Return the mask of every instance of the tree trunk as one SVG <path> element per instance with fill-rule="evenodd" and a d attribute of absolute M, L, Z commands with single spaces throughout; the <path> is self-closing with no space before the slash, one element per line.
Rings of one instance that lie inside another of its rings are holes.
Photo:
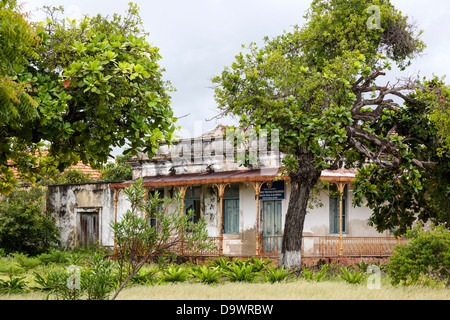
<path fill-rule="evenodd" d="M 301 264 L 302 234 L 311 190 L 314 188 L 320 178 L 321 172 L 316 169 L 311 163 L 305 163 L 303 162 L 296 173 L 290 175 L 291 189 L 289 204 L 285 220 L 284 232 L 282 244 L 282 248 L 279 263 L 279 267 L 286 267 L 300 271 Z"/>

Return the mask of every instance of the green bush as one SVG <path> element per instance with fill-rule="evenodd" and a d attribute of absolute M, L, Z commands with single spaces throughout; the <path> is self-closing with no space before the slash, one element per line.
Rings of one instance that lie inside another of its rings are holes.
<path fill-rule="evenodd" d="M 256 277 L 260 275 L 260 272 L 258 272 L 254 271 L 254 267 L 251 263 L 241 262 L 240 260 L 236 260 L 233 264 L 229 265 L 228 270 L 224 271 L 224 273 L 231 282 L 252 282 L 254 281 Z"/>
<path fill-rule="evenodd" d="M 444 280 L 450 286 L 450 232 L 444 224 L 425 226 L 423 222 L 418 222 L 412 228 L 408 230 L 406 235 L 409 240 L 408 245 L 400 245 L 396 246 L 395 251 L 390 260 L 387 270 L 390 275 L 393 285 L 402 284 L 408 285 L 417 283 L 427 278 Z"/>
<path fill-rule="evenodd" d="M 61 184 L 71 184 L 88 183 L 93 182 L 95 181 L 89 174 L 77 169 L 70 169 L 72 170 L 67 170 L 63 172 L 57 182 Z"/>
<path fill-rule="evenodd" d="M 27 283 L 24 279 L 26 278 L 24 277 L 14 277 L 10 275 L 9 280 L 4 280 L 0 279 L 0 294 L 15 294 L 22 293 L 28 290 Z"/>
<path fill-rule="evenodd" d="M 157 278 L 156 276 L 159 268 L 158 267 L 155 267 L 151 268 L 144 268 L 140 269 L 138 273 L 130 280 L 133 284 L 144 285 L 155 284 L 153 283 L 157 282 Z"/>
<path fill-rule="evenodd" d="M 34 280 L 39 286 L 35 289 L 48 293 L 48 298 L 52 295 L 58 300 L 78 300 L 82 299 L 91 300 L 107 300 L 109 296 L 116 288 L 114 261 L 106 260 L 103 254 L 99 253 L 92 256 L 84 267 L 76 266 L 72 265 L 63 269 L 59 269 L 53 270 L 44 275 L 34 272 Z"/>
<path fill-rule="evenodd" d="M 0 246 L 6 254 L 17 252 L 26 253 L 30 255 L 35 255 L 47 251 L 59 242 L 60 233 L 53 218 L 45 212 L 45 190 L 41 188 L 31 188 L 30 190 L 20 189 L 16 189 L 11 192 L 8 197 L 0 201 Z"/>
<path fill-rule="evenodd" d="M 163 271 L 162 278 L 161 276 L 162 281 L 175 283 L 176 282 L 183 282 L 187 280 L 190 275 L 189 270 L 183 267 L 184 266 L 180 266 L 168 265 Z"/>
<path fill-rule="evenodd" d="M 319 271 L 315 273 L 314 271 L 310 270 L 307 268 L 303 267 L 301 273 L 302 277 L 307 280 L 319 282 L 323 280 L 327 277 L 328 267 L 327 265 L 323 265 Z"/>
<path fill-rule="evenodd" d="M 114 264 L 111 260 L 105 259 L 104 254 L 98 253 L 91 258 L 87 267 L 82 269 L 81 276 L 81 290 L 87 294 L 86 300 L 107 300 L 110 294 L 115 290 L 116 286 L 114 279 Z"/>
<path fill-rule="evenodd" d="M 73 275 L 65 270 L 57 269 L 59 270 L 53 270 L 48 273 L 44 275 L 34 272 L 34 281 L 40 286 L 36 289 L 47 293 L 47 299 L 52 295 L 58 300 L 75 300 L 80 299 L 82 294 L 81 287 L 77 287 L 73 282 L 71 287 L 69 284 L 70 280 L 69 278 L 73 276 Z"/>
<path fill-rule="evenodd" d="M 131 166 L 126 162 L 131 158 L 131 154 L 128 155 L 118 155 L 115 160 L 115 162 L 110 162 L 105 165 L 101 170 L 101 179 L 107 181 L 115 181 L 132 180 L 132 171 Z"/>
<path fill-rule="evenodd" d="M 288 280 L 292 275 L 295 271 L 296 270 L 289 270 L 289 268 L 282 268 L 284 267 L 279 268 L 276 266 L 266 265 L 265 268 L 266 273 L 264 277 L 266 281 L 273 283 L 278 282 L 282 282 Z"/>
<path fill-rule="evenodd" d="M 223 272 L 221 271 L 219 267 L 210 267 L 203 265 L 202 266 L 192 267 L 191 269 L 191 273 L 196 280 L 197 278 L 199 282 L 207 284 L 211 284 L 218 283 L 222 277 L 223 276 Z"/>
<path fill-rule="evenodd" d="M 21 274 L 26 272 L 26 271 L 23 267 L 19 266 L 16 262 L 9 258 L 4 258 L 0 259 L 0 273 L 11 275 L 16 275 Z"/>
<path fill-rule="evenodd" d="M 40 254 L 41 255 L 39 255 L 35 257 L 43 263 L 43 264 L 48 265 L 53 263 L 56 264 L 64 264 L 68 263 L 71 256 L 72 255 L 68 252 L 56 249 L 51 249 L 49 252 Z"/>
<path fill-rule="evenodd" d="M 352 272 L 349 268 L 343 267 L 341 267 L 341 274 L 338 276 L 342 279 L 351 284 L 357 284 L 361 283 L 364 279 L 365 277 L 365 273 L 361 270 L 354 271 Z"/>

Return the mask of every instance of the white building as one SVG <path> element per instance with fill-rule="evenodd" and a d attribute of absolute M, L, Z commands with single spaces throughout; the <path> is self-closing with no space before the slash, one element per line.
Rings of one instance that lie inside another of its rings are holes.
<path fill-rule="evenodd" d="M 130 207 L 122 190 L 139 178 L 143 179 L 144 185 L 149 191 L 158 190 L 164 197 L 173 197 L 175 192 L 181 192 L 185 211 L 192 209 L 197 217 L 205 217 L 209 236 L 216 239 L 217 251 L 202 253 L 206 255 L 251 256 L 256 255 L 276 256 L 281 249 L 281 242 L 290 193 L 289 179 L 279 175 L 280 155 L 275 144 L 267 148 L 264 139 L 250 142 L 246 148 L 235 148 L 230 140 L 223 138 L 226 127 L 220 126 L 214 130 L 194 139 L 185 139 L 170 147 L 162 146 L 152 160 L 143 155 L 132 159 L 133 181 L 114 183 L 99 183 L 50 186 L 47 207 L 57 219 L 62 231 L 62 242 L 67 245 L 82 245 L 92 241 L 97 241 L 106 246 L 114 246 L 114 235 L 109 224 L 120 219 Z M 367 223 L 372 211 L 365 207 L 352 207 L 351 189 L 356 171 L 342 169 L 334 171 L 324 171 L 321 178 L 331 183 L 332 188 L 341 188 L 344 192 L 341 211 L 338 199 L 331 197 L 328 190 L 322 190 L 318 198 L 320 205 L 310 210 L 306 217 L 303 233 L 303 257 L 375 256 L 380 257 L 391 255 L 393 246 L 399 242 L 390 232 L 379 233 Z M 256 150 L 258 157 L 250 159 L 251 166 L 243 167 L 237 159 Z"/>
<path fill-rule="evenodd" d="M 226 127 L 220 125 L 214 130 L 204 134 L 199 138 L 180 140 L 175 146 L 162 146 L 151 161 L 145 155 L 132 159 L 133 179 L 143 178 L 144 186 L 151 190 L 159 190 L 165 197 L 172 197 L 175 192 L 180 192 L 184 199 L 184 211 L 192 209 L 197 217 L 201 216 L 205 218 L 209 235 L 217 239 L 218 250 L 215 254 L 232 256 L 277 255 L 281 249 L 281 242 L 290 193 L 289 179 L 279 175 L 280 155 L 275 145 L 267 147 L 264 139 L 252 140 L 244 148 L 234 147 L 229 138 L 231 134 L 224 135 Z M 379 233 L 367 223 L 372 211 L 365 207 L 353 207 L 350 189 L 355 176 L 356 170 L 341 169 L 334 171 L 324 171 L 321 179 L 331 182 L 332 189 L 341 188 L 344 192 L 342 199 L 342 210 L 339 210 L 339 199 L 330 196 L 329 190 L 322 190 L 318 198 L 320 205 L 313 208 L 307 215 L 303 232 L 303 256 L 327 257 L 332 256 L 384 256 L 392 254 L 392 247 L 399 242 L 389 232 Z M 134 182 L 130 181 L 110 185 L 116 194 L 115 219 L 119 219 L 127 210 L 120 199 L 123 188 Z M 249 154 L 256 150 L 256 158 L 249 157 L 251 165 L 247 167 L 241 166 L 239 160 L 243 154 Z M 105 243 L 113 242 L 109 237 Z"/>

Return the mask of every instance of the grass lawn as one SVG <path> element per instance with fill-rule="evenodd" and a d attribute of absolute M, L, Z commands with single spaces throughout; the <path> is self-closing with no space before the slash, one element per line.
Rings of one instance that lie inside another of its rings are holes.
<path fill-rule="evenodd" d="M 135 286 L 127 288 L 120 293 L 117 300 L 450 300 L 450 289 L 443 287 L 413 286 L 399 286 L 395 287 L 388 284 L 382 285 L 380 289 L 370 289 L 364 284 L 355 285 L 346 283 L 342 281 L 333 281 L 313 282 L 302 279 L 296 279 L 286 283 L 241 283 L 225 282 L 215 285 L 211 285 L 189 282 L 149 286 Z M 0 300 L 45 300 L 46 294 L 34 292 L 21 295 L 0 295 Z"/>
<path fill-rule="evenodd" d="M 388 285 L 383 286 L 379 289 L 368 289 L 365 284 L 354 285 L 339 281 L 312 282 L 302 279 L 286 283 L 235 283 L 227 282 L 216 285 L 208 285 L 192 283 L 184 283 L 153 286 L 138 286 L 126 289 L 119 295 L 117 299 L 132 300 L 215 300 L 320 300 L 433 300 L 450 300 L 450 288 L 435 288 L 423 286 L 395 287 Z"/>

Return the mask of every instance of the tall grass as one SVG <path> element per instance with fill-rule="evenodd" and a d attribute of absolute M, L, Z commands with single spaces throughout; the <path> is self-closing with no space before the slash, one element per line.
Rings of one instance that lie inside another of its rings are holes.
<path fill-rule="evenodd" d="M 445 288 L 433 288 L 422 286 L 399 287 L 383 286 L 379 289 L 369 289 L 364 285 L 354 285 L 339 281 L 310 282 L 304 279 L 297 279 L 291 282 L 263 283 L 231 282 L 224 282 L 214 286 L 198 283 L 179 283 L 174 285 L 135 287 L 125 289 L 118 298 L 126 300 L 367 300 L 450 300 L 450 290 Z"/>

